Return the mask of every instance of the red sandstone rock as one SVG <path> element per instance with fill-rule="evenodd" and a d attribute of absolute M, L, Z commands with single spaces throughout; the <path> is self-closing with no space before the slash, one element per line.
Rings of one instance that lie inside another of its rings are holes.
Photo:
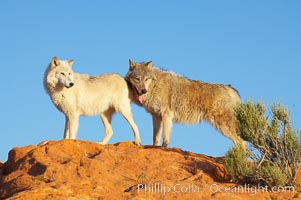
<path fill-rule="evenodd" d="M 246 186 L 237 186 L 229 181 L 222 158 L 216 158 L 184 151 L 177 148 L 163 148 L 148 146 L 137 147 L 131 142 L 124 142 L 113 145 L 101 145 L 91 142 L 75 140 L 64 140 L 60 141 L 45 141 L 36 146 L 31 145 L 24 147 L 12 149 L 9 153 L 8 161 L 0 165 L 0 199 L 74 199 L 212 199 L 285 199 L 300 199 L 301 195 L 297 192 L 278 192 L 274 193 L 263 190 L 256 192 Z M 301 180 L 300 172 L 297 180 Z"/>

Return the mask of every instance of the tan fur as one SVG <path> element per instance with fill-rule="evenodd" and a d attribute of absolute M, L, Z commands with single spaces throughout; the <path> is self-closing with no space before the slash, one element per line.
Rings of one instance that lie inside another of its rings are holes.
<path fill-rule="evenodd" d="M 190 80 L 184 77 L 174 74 L 176 73 L 161 70 L 152 66 L 152 62 L 144 63 L 135 63 L 130 60 L 130 68 L 126 76 L 127 79 L 131 84 L 135 93 L 138 103 L 144 107 L 147 111 L 151 113 L 153 120 L 153 144 L 157 146 L 160 145 L 160 139 L 163 128 L 163 146 L 167 146 L 170 142 L 170 135 L 173 122 L 188 124 L 198 123 L 205 120 L 211 124 L 224 135 L 231 139 L 237 145 L 245 146 L 244 142 L 239 136 L 238 123 L 234 111 L 234 107 L 240 103 L 240 98 L 236 90 L 229 86 L 218 84 L 212 84 L 199 81 Z"/>
<path fill-rule="evenodd" d="M 124 78 L 117 74 L 108 74 L 96 76 L 91 76 L 83 74 L 73 73 L 72 68 L 73 60 L 67 61 L 58 60 L 55 56 L 51 62 L 45 73 L 44 84 L 46 90 L 55 106 L 62 112 L 65 114 L 66 119 L 64 137 L 66 139 L 76 139 L 78 128 L 79 115 L 88 116 L 100 114 L 100 116 L 105 128 L 105 135 L 100 144 L 106 144 L 112 135 L 113 131 L 111 125 L 112 115 L 116 112 L 121 113 L 131 126 L 134 133 L 136 145 L 141 145 L 138 129 L 132 117 L 130 102 L 130 95 L 132 95 Z"/>

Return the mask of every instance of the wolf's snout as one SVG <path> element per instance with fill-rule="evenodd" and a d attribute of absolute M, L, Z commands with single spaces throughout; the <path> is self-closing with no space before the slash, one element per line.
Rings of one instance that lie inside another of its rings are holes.
<path fill-rule="evenodd" d="M 67 88 L 71 88 L 74 84 L 72 81 L 71 83 L 68 84 L 70 85 L 66 85 Z"/>
<path fill-rule="evenodd" d="M 141 92 L 143 94 L 147 93 L 147 90 L 146 89 L 142 89 Z"/>

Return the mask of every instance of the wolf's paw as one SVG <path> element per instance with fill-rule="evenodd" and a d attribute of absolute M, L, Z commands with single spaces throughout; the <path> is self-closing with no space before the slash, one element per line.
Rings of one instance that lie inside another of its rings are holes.
<path fill-rule="evenodd" d="M 101 142 L 96 142 L 101 145 L 105 145 L 107 143 Z"/>
<path fill-rule="evenodd" d="M 153 143 L 153 146 L 157 147 L 161 146 L 160 143 Z"/>
<path fill-rule="evenodd" d="M 141 141 L 139 140 L 135 140 L 134 143 L 135 145 L 140 146 L 141 146 Z"/>
<path fill-rule="evenodd" d="M 163 142 L 162 147 L 166 147 L 170 144 L 168 143 Z"/>

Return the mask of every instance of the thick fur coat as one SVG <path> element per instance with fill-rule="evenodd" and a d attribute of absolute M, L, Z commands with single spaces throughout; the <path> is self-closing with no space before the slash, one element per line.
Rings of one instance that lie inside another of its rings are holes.
<path fill-rule="evenodd" d="M 79 123 L 79 116 L 90 116 L 99 114 L 104 125 L 105 129 L 105 135 L 100 144 L 106 144 L 111 137 L 113 133 L 111 124 L 112 116 L 115 112 L 121 113 L 130 125 L 134 133 L 136 145 L 141 145 L 138 129 L 132 117 L 130 102 L 131 103 L 130 98 L 132 94 L 128 87 L 128 85 L 124 78 L 117 74 L 108 74 L 96 76 L 91 76 L 84 74 L 75 73 L 72 69 L 73 60 L 66 61 L 60 60 L 56 57 L 54 57 L 46 70 L 44 80 L 44 87 L 57 109 L 64 113 L 66 118 L 64 136 L 65 139 L 76 139 Z"/>
<path fill-rule="evenodd" d="M 153 123 L 153 144 L 157 146 L 160 145 L 160 140 L 163 129 L 163 146 L 167 146 L 170 142 L 170 135 L 173 122 L 179 123 L 190 124 L 206 121 L 211 124 L 224 135 L 229 138 L 237 145 L 245 146 L 244 142 L 239 136 L 238 122 L 235 114 L 234 109 L 240 102 L 240 98 L 237 91 L 232 87 L 227 85 L 206 83 L 201 81 L 190 80 L 172 72 L 164 71 L 152 66 L 152 62 L 142 63 L 136 63 L 130 60 L 130 67 L 126 77 L 132 86 L 137 102 L 141 105 L 152 115 Z"/>

